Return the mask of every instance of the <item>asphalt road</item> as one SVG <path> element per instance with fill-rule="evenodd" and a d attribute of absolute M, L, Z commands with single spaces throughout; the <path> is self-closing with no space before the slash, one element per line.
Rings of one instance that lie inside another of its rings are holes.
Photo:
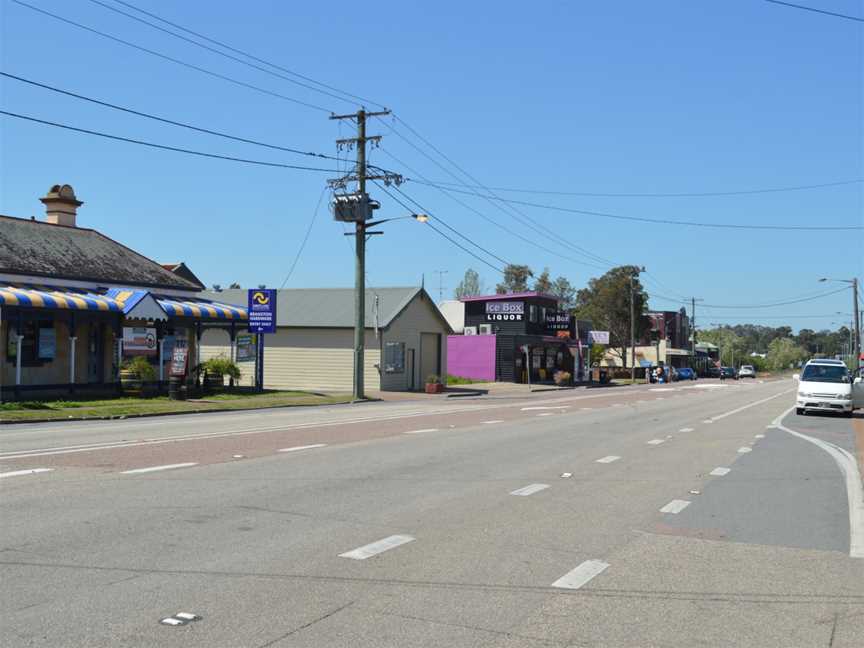
<path fill-rule="evenodd" d="M 712 383 L 539 393 L 526 396 L 408 402 L 105 422 L 0 426 L 0 646 L 15 646 L 389 647 L 424 646 L 725 646 L 861 648 L 864 640 L 864 525 L 860 469 L 864 419 L 789 415 L 794 384 L 787 382 Z M 178 612 L 201 617 L 187 622 Z"/>

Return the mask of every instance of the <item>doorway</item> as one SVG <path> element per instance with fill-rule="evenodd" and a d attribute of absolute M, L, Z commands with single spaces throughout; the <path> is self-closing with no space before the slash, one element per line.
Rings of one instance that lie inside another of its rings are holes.
<path fill-rule="evenodd" d="M 441 335 L 436 333 L 421 333 L 420 364 L 420 377 L 421 383 L 427 380 L 428 376 L 433 374 L 437 375 L 443 379 L 441 375 L 441 355 L 440 351 L 441 341 Z"/>
<path fill-rule="evenodd" d="M 88 328 L 88 366 L 87 383 L 104 383 L 104 323 L 99 323 L 91 322 Z"/>

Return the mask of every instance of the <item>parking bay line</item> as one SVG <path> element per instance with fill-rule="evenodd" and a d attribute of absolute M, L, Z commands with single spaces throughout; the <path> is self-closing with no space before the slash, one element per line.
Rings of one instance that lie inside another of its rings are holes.
<path fill-rule="evenodd" d="M 554 582 L 551 587 L 567 589 L 579 589 L 608 568 L 609 564 L 600 560 L 587 560 Z"/>
<path fill-rule="evenodd" d="M 33 469 L 19 470 L 10 472 L 0 473 L 0 478 L 5 478 L 19 476 L 29 475 L 41 473 L 50 472 L 55 469 L 49 468 L 35 468 Z"/>
<path fill-rule="evenodd" d="M 692 502 L 684 500 L 674 499 L 664 506 L 658 510 L 663 513 L 678 514 L 688 506 Z"/>
<path fill-rule="evenodd" d="M 414 537 L 407 535 L 393 535 L 388 537 L 341 554 L 339 554 L 339 557 L 347 558 L 357 560 L 364 560 L 388 550 L 392 549 L 415 540 Z"/>
<path fill-rule="evenodd" d="M 123 471 L 120 474 L 138 474 L 183 468 L 195 466 L 199 464 L 192 462 L 182 463 L 148 467 Z"/>
<path fill-rule="evenodd" d="M 533 494 L 549 488 L 549 484 L 535 483 L 510 492 L 511 495 L 518 496 L 529 496 Z"/>
<path fill-rule="evenodd" d="M 325 447 L 328 444 L 320 443 L 318 444 L 314 444 L 291 447 L 279 449 L 278 452 L 293 452 L 317 448 Z"/>

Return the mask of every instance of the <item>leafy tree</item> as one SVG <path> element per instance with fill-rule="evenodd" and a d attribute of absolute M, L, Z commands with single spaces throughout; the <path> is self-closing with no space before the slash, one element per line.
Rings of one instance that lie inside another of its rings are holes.
<path fill-rule="evenodd" d="M 701 331 L 699 338 L 701 342 L 709 342 L 718 346 L 720 350 L 720 361 L 723 366 L 738 366 L 749 361 L 749 355 L 753 350 L 744 336 L 736 334 L 734 327 L 724 326 L 719 328 L 706 330 Z"/>
<path fill-rule="evenodd" d="M 805 348 L 798 346 L 793 338 L 788 337 L 774 339 L 769 345 L 767 359 L 769 367 L 773 370 L 781 370 L 788 369 L 804 361 L 809 357 L 809 353 Z"/>
<path fill-rule="evenodd" d="M 533 288 L 535 292 L 546 294 L 552 294 L 553 283 L 549 273 L 549 269 L 547 266 L 540 275 L 540 276 L 536 278 Z"/>
<path fill-rule="evenodd" d="M 454 291 L 455 298 L 460 299 L 464 297 L 481 295 L 483 290 L 481 281 L 478 273 L 474 269 L 467 269 L 463 278 L 456 287 Z"/>
<path fill-rule="evenodd" d="M 637 266 L 620 266 L 611 269 L 601 277 L 590 279 L 587 288 L 579 290 L 576 294 L 574 312 L 578 318 L 591 320 L 596 330 L 608 330 L 610 334 L 609 350 L 620 357 L 623 365 L 627 366 L 627 349 L 630 343 L 630 301 L 631 277 L 633 277 L 633 290 L 636 339 L 640 339 L 648 327 L 647 319 L 641 316 L 646 310 L 648 297 L 637 277 L 640 270 Z"/>
<path fill-rule="evenodd" d="M 575 304 L 576 290 L 565 277 L 559 276 L 552 284 L 551 294 L 555 296 L 559 299 L 559 303 L 562 309 L 569 310 L 573 308 Z"/>
<path fill-rule="evenodd" d="M 504 294 L 528 291 L 528 279 L 534 276 L 529 266 L 525 265 L 508 264 L 505 268 L 503 282 L 496 285 L 496 294 Z"/>

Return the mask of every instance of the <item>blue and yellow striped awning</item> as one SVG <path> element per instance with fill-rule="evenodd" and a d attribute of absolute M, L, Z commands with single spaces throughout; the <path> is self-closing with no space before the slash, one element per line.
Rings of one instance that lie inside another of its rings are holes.
<path fill-rule="evenodd" d="M 0 285 L 0 305 L 50 309 L 103 311 L 110 312 L 122 312 L 122 306 L 113 298 L 100 294 L 67 287 L 60 289 L 56 287 L 27 285 Z"/>
<path fill-rule="evenodd" d="M 241 307 L 202 300 L 181 300 L 157 295 L 156 300 L 169 316 L 186 317 L 204 320 L 208 319 L 225 320 L 248 320 L 248 315 L 246 309 Z"/>

